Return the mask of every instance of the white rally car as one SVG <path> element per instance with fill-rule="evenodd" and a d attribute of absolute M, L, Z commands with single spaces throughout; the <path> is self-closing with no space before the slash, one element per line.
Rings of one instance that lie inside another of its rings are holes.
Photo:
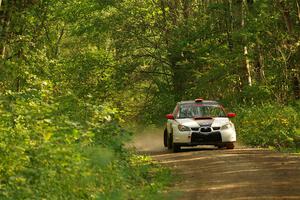
<path fill-rule="evenodd" d="M 193 101 L 186 101 L 178 102 L 172 114 L 167 114 L 166 117 L 168 119 L 164 133 L 164 146 L 167 147 L 175 152 L 179 151 L 181 146 L 213 145 L 221 148 L 225 147 L 229 149 L 234 149 L 234 143 L 236 140 L 236 133 L 234 125 L 229 119 L 237 115 L 234 113 L 226 113 L 223 107 L 219 103 L 215 101 L 211 101 L 200 99 L 196 99 Z"/>

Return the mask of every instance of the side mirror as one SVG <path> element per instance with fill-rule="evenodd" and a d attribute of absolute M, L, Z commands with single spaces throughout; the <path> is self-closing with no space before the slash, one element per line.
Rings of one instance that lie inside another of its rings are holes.
<path fill-rule="evenodd" d="M 236 117 L 236 114 L 234 113 L 228 113 L 227 116 L 228 118 L 232 118 Z"/>
<path fill-rule="evenodd" d="M 167 114 L 166 117 L 168 119 L 174 120 L 174 118 L 173 114 Z"/>

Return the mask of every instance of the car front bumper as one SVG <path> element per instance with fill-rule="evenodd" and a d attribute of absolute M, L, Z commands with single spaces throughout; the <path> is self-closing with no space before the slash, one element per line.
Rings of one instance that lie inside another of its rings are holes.
<path fill-rule="evenodd" d="M 230 128 L 228 129 L 222 130 L 205 133 L 200 132 L 188 131 L 181 132 L 179 131 L 174 133 L 174 141 L 172 142 L 179 144 L 183 146 L 186 145 L 186 146 L 207 145 L 217 145 L 235 142 L 236 140 L 236 133 L 234 128 Z"/>

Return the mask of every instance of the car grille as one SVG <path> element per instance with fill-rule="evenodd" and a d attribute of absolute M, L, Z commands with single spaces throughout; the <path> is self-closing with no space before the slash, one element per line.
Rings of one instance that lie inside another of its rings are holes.
<path fill-rule="evenodd" d="M 207 133 L 212 131 L 210 127 L 202 127 L 200 130 L 200 132 L 203 132 Z"/>
<path fill-rule="evenodd" d="M 204 126 L 199 127 L 201 128 L 197 127 L 193 127 L 190 129 L 194 132 L 200 132 L 198 131 L 202 132 L 207 133 L 214 131 L 220 130 L 220 127 L 214 127 Z"/>
<path fill-rule="evenodd" d="M 207 134 L 200 133 L 194 132 L 192 132 L 191 141 L 193 143 L 198 143 L 215 142 L 222 142 L 221 133 L 219 132 L 214 132 Z"/>

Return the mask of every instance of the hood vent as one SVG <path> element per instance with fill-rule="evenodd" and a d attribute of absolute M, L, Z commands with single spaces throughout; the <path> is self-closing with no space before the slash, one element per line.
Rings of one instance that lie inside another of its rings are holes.
<path fill-rule="evenodd" d="M 210 127 L 213 123 L 213 119 L 206 119 L 204 120 L 196 120 L 196 121 L 200 127 L 205 127 L 209 126 Z"/>

